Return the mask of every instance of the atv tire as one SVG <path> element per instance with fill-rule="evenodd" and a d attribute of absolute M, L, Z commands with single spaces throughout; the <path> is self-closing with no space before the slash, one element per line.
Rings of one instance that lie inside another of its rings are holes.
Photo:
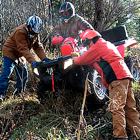
<path fill-rule="evenodd" d="M 108 98 L 107 97 L 108 91 L 103 85 L 101 82 L 101 77 L 96 70 L 91 70 L 89 74 L 89 78 L 88 76 L 90 83 L 89 81 L 88 89 L 89 95 L 87 97 L 87 106 L 90 112 L 91 111 L 95 109 L 97 109 L 104 105 L 105 105 L 106 102 Z"/>
<path fill-rule="evenodd" d="M 125 62 L 127 65 L 129 69 L 133 76 L 134 80 L 134 81 L 139 82 L 140 80 L 140 71 L 136 60 L 135 62 L 135 58 L 133 61 L 133 58 L 130 56 L 128 56 L 124 58 Z"/>

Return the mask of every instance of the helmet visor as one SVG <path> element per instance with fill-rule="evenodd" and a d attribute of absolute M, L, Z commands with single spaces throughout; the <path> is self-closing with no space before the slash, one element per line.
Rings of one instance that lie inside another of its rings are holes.
<path fill-rule="evenodd" d="M 60 13 L 60 17 L 63 19 L 69 19 L 71 16 L 69 12 L 67 11 L 60 11 L 62 12 L 58 12 Z"/>
<path fill-rule="evenodd" d="M 42 27 L 41 24 L 37 24 L 33 26 L 32 29 L 34 32 L 35 33 L 37 34 L 41 32 Z"/>

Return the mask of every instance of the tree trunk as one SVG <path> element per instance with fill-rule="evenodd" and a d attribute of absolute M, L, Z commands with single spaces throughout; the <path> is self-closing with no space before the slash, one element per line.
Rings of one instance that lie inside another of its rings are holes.
<path fill-rule="evenodd" d="M 101 0 L 95 0 L 95 8 L 94 21 L 94 27 L 97 31 L 101 32 L 103 30 L 103 26 L 104 12 L 104 8 L 103 10 L 104 7 L 103 2 L 105 1 Z"/>

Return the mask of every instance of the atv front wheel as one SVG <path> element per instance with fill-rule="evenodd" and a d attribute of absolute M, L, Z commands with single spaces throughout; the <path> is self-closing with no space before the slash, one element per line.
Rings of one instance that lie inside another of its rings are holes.
<path fill-rule="evenodd" d="M 107 98 L 107 90 L 104 86 L 101 81 L 101 77 L 96 70 L 94 70 L 90 72 L 89 75 L 89 85 L 88 90 L 91 95 L 88 96 L 92 96 L 92 99 L 94 103 L 99 104 L 104 104 Z"/>

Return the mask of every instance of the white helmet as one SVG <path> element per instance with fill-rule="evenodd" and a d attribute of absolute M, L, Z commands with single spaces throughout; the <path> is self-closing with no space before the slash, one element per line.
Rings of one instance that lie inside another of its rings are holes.
<path fill-rule="evenodd" d="M 43 23 L 40 17 L 33 15 L 35 16 L 30 16 L 27 21 L 27 26 L 28 26 L 34 31 L 32 32 L 39 33 L 40 33 L 42 26 Z"/>

